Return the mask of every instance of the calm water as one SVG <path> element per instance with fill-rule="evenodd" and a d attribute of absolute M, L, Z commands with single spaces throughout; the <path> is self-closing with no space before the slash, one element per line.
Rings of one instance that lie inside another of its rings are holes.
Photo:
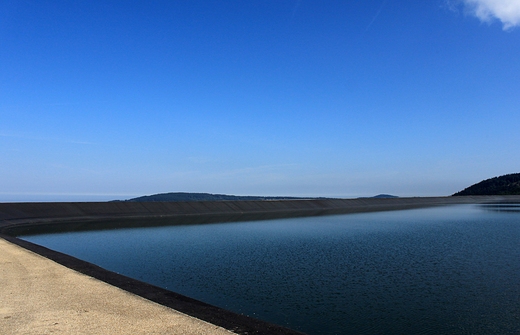
<path fill-rule="evenodd" d="M 473 204 L 426 209 L 249 222 L 100 231 L 27 236 L 23 238 L 115 271 L 221 307 L 312 334 L 514 334 L 520 333 L 520 207 L 484 208 Z"/>

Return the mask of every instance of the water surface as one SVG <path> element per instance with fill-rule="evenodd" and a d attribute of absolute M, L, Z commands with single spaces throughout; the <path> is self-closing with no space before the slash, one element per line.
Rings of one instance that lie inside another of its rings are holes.
<path fill-rule="evenodd" d="M 440 334 L 495 334 L 520 333 L 520 212 L 517 205 L 497 206 L 458 205 L 425 209 L 260 221 L 63 233 L 22 237 L 27 240 L 99 265 L 107 269 L 231 310 L 312 334 Z"/>

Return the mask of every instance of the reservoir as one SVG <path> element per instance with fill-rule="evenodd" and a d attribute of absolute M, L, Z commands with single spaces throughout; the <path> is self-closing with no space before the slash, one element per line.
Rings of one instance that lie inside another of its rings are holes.
<path fill-rule="evenodd" d="M 520 205 L 504 204 L 500 205 L 457 205 L 420 209 L 256 221 L 185 225 L 26 235 L 21 238 L 73 256 L 111 270 L 220 307 L 310 334 L 497 334 L 520 333 Z"/>

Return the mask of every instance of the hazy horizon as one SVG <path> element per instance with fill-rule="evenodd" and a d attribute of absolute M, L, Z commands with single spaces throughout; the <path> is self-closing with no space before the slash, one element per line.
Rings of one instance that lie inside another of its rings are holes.
<path fill-rule="evenodd" d="M 151 2 L 109 0 L 101 2 L 35 2 L 4 1 L 0 7 L 0 201 L 107 201 L 168 192 L 190 192 L 238 195 L 354 198 L 387 194 L 399 196 L 448 196 L 482 180 L 520 171 L 519 143 L 520 39 L 520 0 L 437 0 L 406 2 L 383 0 L 351 2 L 337 1 L 286 0 Z"/>
<path fill-rule="evenodd" d="M 0 193 L 0 202 L 97 202 L 97 201 L 101 202 L 119 200 L 129 200 L 137 197 L 154 195 L 164 193 L 162 192 L 158 193 L 152 194 L 113 194 L 115 195 L 107 194 L 49 194 L 45 193 L 39 194 L 4 194 Z M 321 197 L 347 199 L 353 199 L 363 197 L 371 197 L 383 194 L 381 193 L 377 194 L 369 195 L 325 195 L 321 196 L 309 195 L 297 196 L 302 197 L 316 198 Z M 248 196 L 271 197 L 294 197 L 292 196 L 273 194 L 229 194 L 214 192 L 213 194 L 237 196 Z M 186 192 L 189 193 L 210 193 L 208 192 Z M 167 194 L 171 192 L 163 192 Z M 173 194 L 178 192 L 174 191 Z"/>

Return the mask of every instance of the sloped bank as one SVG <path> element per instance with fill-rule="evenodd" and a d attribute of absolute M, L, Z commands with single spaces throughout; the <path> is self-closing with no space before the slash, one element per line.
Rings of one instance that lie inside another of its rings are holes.
<path fill-rule="evenodd" d="M 90 202 L 6 203 L 0 203 L 0 232 L 12 235 L 40 226 L 59 225 L 65 230 L 68 226 L 72 229 L 98 229 L 100 220 L 110 228 L 128 227 L 144 224 L 146 220 L 154 219 L 152 224 L 182 224 L 243 220 L 252 220 L 268 219 L 280 217 L 291 217 L 349 213 L 394 210 L 406 209 L 455 204 L 459 204 L 499 202 L 520 202 L 520 196 L 465 196 L 463 197 L 425 197 L 403 198 L 377 198 L 297 200 L 261 201 L 208 201 L 186 202 Z"/>

